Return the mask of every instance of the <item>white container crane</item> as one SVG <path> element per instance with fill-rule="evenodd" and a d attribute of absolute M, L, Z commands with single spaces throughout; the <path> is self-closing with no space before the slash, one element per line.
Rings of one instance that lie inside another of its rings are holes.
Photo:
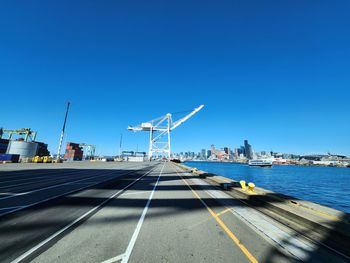
<path fill-rule="evenodd" d="M 145 131 L 150 132 L 149 147 L 149 152 L 148 157 L 150 161 L 154 153 L 165 153 L 170 160 L 171 149 L 170 132 L 172 131 L 190 118 L 202 109 L 205 105 L 201 105 L 196 108 L 184 117 L 176 121 L 173 121 L 171 112 L 161 117 L 147 122 L 141 123 L 141 125 L 135 127 L 129 126 L 128 130 L 136 132 L 141 131 Z"/>

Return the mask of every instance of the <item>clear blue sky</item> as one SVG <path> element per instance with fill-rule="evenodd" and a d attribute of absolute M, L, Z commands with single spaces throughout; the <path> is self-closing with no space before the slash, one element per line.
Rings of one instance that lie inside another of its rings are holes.
<path fill-rule="evenodd" d="M 98 146 L 98 153 L 115 154 L 118 148 L 120 132 L 124 134 L 124 149 L 147 150 L 148 135 L 126 131 L 128 124 L 137 124 L 166 113 L 191 109 L 205 103 L 205 109 L 173 133 L 173 151 L 198 151 L 211 145 L 237 147 L 247 138 L 256 150 L 270 150 L 299 153 L 323 153 L 328 151 L 350 155 L 350 1 L 311 1 L 250 1 L 62 1 L 1 1 L 0 8 L 0 79 L 1 99 L 0 126 L 10 129 L 28 127 L 38 131 L 38 140 L 48 142 L 51 151 L 56 152 L 63 119 L 65 101 L 70 100 L 72 104 L 66 135 L 67 141 L 93 143 Z"/>

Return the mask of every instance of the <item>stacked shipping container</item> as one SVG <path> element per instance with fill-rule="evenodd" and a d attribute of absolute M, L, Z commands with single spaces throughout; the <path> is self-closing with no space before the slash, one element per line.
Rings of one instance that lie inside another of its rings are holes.
<path fill-rule="evenodd" d="M 7 139 L 0 139 L 0 154 L 2 154 L 6 153 L 9 142 L 9 140 Z"/>
<path fill-rule="evenodd" d="M 50 152 L 48 150 L 48 145 L 42 142 L 37 142 L 38 144 L 38 150 L 37 155 L 41 157 L 44 156 L 50 156 Z"/>
<path fill-rule="evenodd" d="M 66 150 L 66 152 L 64 156 L 64 159 L 70 161 L 81 161 L 83 158 L 83 154 L 82 147 L 79 147 L 79 144 L 73 143 L 67 143 Z"/>

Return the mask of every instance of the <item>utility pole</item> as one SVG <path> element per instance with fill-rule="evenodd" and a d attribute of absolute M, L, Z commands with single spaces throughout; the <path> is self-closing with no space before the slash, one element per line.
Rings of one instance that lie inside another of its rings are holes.
<path fill-rule="evenodd" d="M 121 132 L 120 137 L 119 151 L 119 159 L 121 157 L 122 143 L 123 134 Z"/>
<path fill-rule="evenodd" d="M 67 102 L 67 106 L 65 116 L 62 130 L 59 143 L 57 155 L 57 160 L 59 163 L 60 159 L 60 155 L 62 143 L 64 135 L 66 123 L 69 109 L 70 105 L 70 102 Z"/>

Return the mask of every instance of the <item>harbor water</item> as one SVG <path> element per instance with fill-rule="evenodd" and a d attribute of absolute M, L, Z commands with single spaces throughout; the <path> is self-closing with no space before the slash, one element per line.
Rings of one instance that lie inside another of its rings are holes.
<path fill-rule="evenodd" d="M 199 169 L 211 173 L 217 174 L 237 181 L 242 180 L 255 183 L 257 187 L 259 187 L 301 199 L 310 201 L 340 210 L 345 212 L 350 213 L 350 168 L 303 166 L 275 165 L 271 168 L 251 167 L 244 164 L 209 162 L 185 162 L 185 165 Z"/>

